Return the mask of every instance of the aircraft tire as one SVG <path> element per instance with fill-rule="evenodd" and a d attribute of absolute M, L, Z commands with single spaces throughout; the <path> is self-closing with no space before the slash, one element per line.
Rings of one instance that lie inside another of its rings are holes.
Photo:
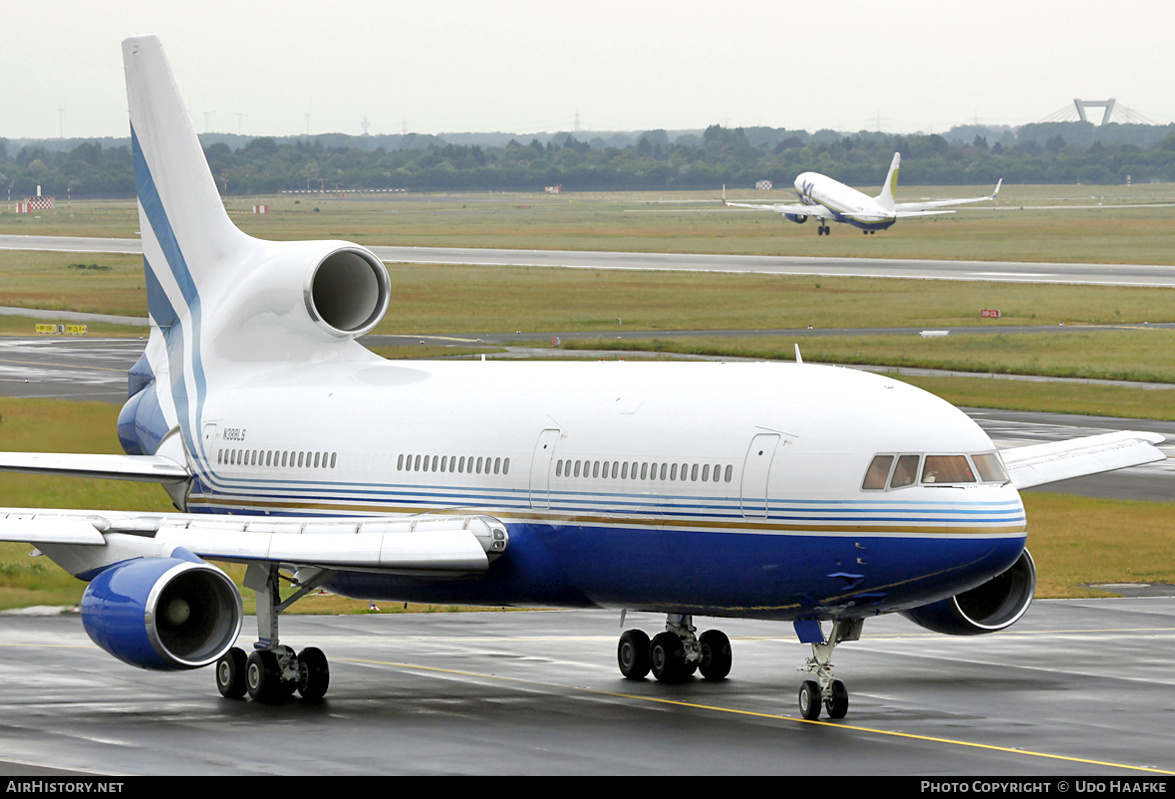
<path fill-rule="evenodd" d="M 724 633 L 718 630 L 710 630 L 703 633 L 699 638 L 699 642 L 702 652 L 702 661 L 698 666 L 704 680 L 717 681 L 724 680 L 729 673 L 732 663 L 732 655 L 730 641 Z"/>
<path fill-rule="evenodd" d="M 652 639 L 649 658 L 652 672 L 657 680 L 663 682 L 679 682 L 687 678 L 692 672 L 687 666 L 685 659 L 685 650 L 684 645 L 680 637 L 674 633 L 666 631 L 657 635 Z"/>
<path fill-rule="evenodd" d="M 246 666 L 246 678 L 248 695 L 255 701 L 266 704 L 274 703 L 288 696 L 282 684 L 280 669 L 276 654 L 269 650 L 258 650 L 248 656 Z"/>
<path fill-rule="evenodd" d="M 799 710 L 803 718 L 809 720 L 817 720 L 820 714 L 822 701 L 820 687 L 814 680 L 806 680 L 801 684 L 798 697 Z"/>
<path fill-rule="evenodd" d="M 643 631 L 636 629 L 626 631 L 620 636 L 617 655 L 619 668 L 624 678 L 632 680 L 643 680 L 648 674 L 650 670 L 650 639 Z"/>
<path fill-rule="evenodd" d="M 237 647 L 233 647 L 215 663 L 215 677 L 218 690 L 223 697 L 233 699 L 240 699 L 244 697 L 247 691 L 246 672 L 246 664 L 247 658 L 243 650 Z"/>
<path fill-rule="evenodd" d="M 847 713 L 849 701 L 848 692 L 844 682 L 838 679 L 833 681 L 832 688 L 832 695 L 829 699 L 825 701 L 825 708 L 830 719 L 839 719 L 844 718 Z"/>
<path fill-rule="evenodd" d="M 314 701 L 322 699 L 325 695 L 329 686 L 329 665 L 326 657 L 320 649 L 313 647 L 307 647 L 298 654 L 298 677 L 296 686 L 303 699 Z"/>

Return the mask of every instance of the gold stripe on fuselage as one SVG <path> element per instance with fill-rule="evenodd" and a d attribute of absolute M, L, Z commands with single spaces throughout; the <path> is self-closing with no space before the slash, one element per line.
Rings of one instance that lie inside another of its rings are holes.
<path fill-rule="evenodd" d="M 288 512 L 292 511 L 331 512 L 352 515 L 416 516 L 421 515 L 466 515 L 470 513 L 487 513 L 502 521 L 535 522 L 556 525 L 701 529 L 706 528 L 723 531 L 760 532 L 860 533 L 864 534 L 965 535 L 969 536 L 994 535 L 1005 537 L 1025 534 L 1027 527 L 1023 520 L 1013 520 L 1006 524 L 970 525 L 926 525 L 920 522 L 896 521 L 891 524 L 824 524 L 817 520 L 804 524 L 738 519 L 707 520 L 697 519 L 678 519 L 646 514 L 589 514 L 523 511 L 479 506 L 441 507 L 370 505 L 342 505 L 331 503 L 282 503 L 254 500 L 218 498 L 207 499 L 192 497 L 191 506 L 246 508 L 251 510 Z"/>

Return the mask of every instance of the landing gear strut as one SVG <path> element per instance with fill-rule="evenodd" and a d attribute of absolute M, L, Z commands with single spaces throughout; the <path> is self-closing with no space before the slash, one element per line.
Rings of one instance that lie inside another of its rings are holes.
<path fill-rule="evenodd" d="M 620 671 L 627 679 L 641 680 L 651 672 L 659 682 L 679 682 L 687 679 L 698 671 L 705 680 L 714 681 L 725 679 L 731 669 L 732 659 L 730 641 L 725 634 L 717 630 L 708 630 L 697 637 L 691 616 L 682 614 L 668 614 L 666 629 L 651 639 L 641 630 L 628 630 L 621 635 L 617 654 Z"/>
<path fill-rule="evenodd" d="M 819 718 L 822 704 L 830 719 L 842 719 L 847 713 L 849 700 L 847 689 L 843 681 L 835 678 L 833 673 L 832 654 L 836 645 L 842 642 L 859 640 L 863 619 L 836 619 L 829 636 L 826 640 L 817 622 L 795 623 L 803 641 L 811 644 L 813 655 L 807 660 L 806 670 L 816 676 L 817 680 L 805 680 L 800 687 L 798 701 L 801 717 L 813 721 Z M 808 625 L 801 629 L 801 624 Z"/>
<path fill-rule="evenodd" d="M 306 700 L 318 700 L 324 696 L 329 686 L 329 667 L 325 655 L 317 648 L 309 647 L 296 654 L 292 648 L 279 644 L 278 621 L 281 612 L 321 584 L 329 576 L 325 570 L 301 570 L 292 577 L 280 574 L 277 566 L 249 565 L 244 583 L 256 593 L 258 636 L 253 652 L 247 655 L 242 649 L 234 647 L 218 660 L 215 667 L 215 676 L 218 690 L 225 698 L 240 699 L 247 693 L 254 701 L 268 704 L 282 701 L 297 691 Z M 285 601 L 281 602 L 279 577 L 287 579 L 299 589 Z"/>

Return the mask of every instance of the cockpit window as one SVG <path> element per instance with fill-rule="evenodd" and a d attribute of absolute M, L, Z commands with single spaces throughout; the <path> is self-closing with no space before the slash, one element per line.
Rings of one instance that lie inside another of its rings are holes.
<path fill-rule="evenodd" d="M 891 466 L 894 460 L 894 455 L 876 455 L 870 464 L 862 487 L 866 490 L 884 490 Z"/>
<path fill-rule="evenodd" d="M 962 455 L 927 455 L 922 474 L 922 484 L 963 483 L 975 483 L 976 479 L 966 456 Z"/>
<path fill-rule="evenodd" d="M 1007 482 L 1009 478 L 1000 458 L 997 453 L 984 453 L 971 456 L 982 482 Z"/>
<path fill-rule="evenodd" d="M 897 458 L 897 463 L 890 481 L 890 488 L 895 488 L 902 487 L 914 484 L 917 478 L 920 455 L 902 455 Z"/>

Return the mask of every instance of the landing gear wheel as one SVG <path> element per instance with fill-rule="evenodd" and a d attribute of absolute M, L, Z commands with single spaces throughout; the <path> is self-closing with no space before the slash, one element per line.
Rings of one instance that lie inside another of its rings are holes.
<path fill-rule="evenodd" d="M 307 647 L 298 654 L 298 673 L 296 688 L 303 698 L 307 700 L 318 700 L 323 698 L 329 686 L 329 668 L 327 658 L 320 649 L 313 647 Z"/>
<path fill-rule="evenodd" d="M 806 680 L 801 685 L 798 697 L 799 710 L 803 718 L 809 720 L 817 720 L 820 714 L 821 706 L 821 692 L 818 684 L 812 680 Z"/>
<path fill-rule="evenodd" d="M 242 649 L 233 647 L 215 663 L 215 675 L 217 687 L 221 695 L 226 698 L 237 699 L 243 698 L 247 691 L 246 672 L 247 657 Z"/>
<path fill-rule="evenodd" d="M 289 695 L 282 683 L 281 672 L 276 653 L 270 650 L 258 650 L 249 655 L 246 662 L 246 681 L 248 694 L 255 701 L 268 704 L 277 702 Z"/>
<path fill-rule="evenodd" d="M 718 630 L 708 630 L 698 638 L 702 653 L 702 659 L 699 665 L 699 669 L 704 679 L 710 681 L 719 681 L 725 679 L 729 673 L 732 663 L 732 656 L 730 643 L 728 637 L 722 632 Z"/>
<path fill-rule="evenodd" d="M 649 658 L 652 672 L 656 680 L 664 682 L 679 682 L 687 678 L 693 672 L 687 669 L 684 644 L 679 636 L 671 632 L 663 632 L 654 637 L 651 642 Z"/>
<path fill-rule="evenodd" d="M 635 629 L 626 631 L 620 637 L 617 655 L 619 668 L 624 678 L 632 680 L 643 680 L 650 671 L 650 639 L 643 631 Z"/>
<path fill-rule="evenodd" d="M 847 713 L 849 701 L 848 691 L 843 681 L 837 679 L 832 682 L 832 695 L 824 703 L 828 716 L 832 719 L 843 719 Z"/>

